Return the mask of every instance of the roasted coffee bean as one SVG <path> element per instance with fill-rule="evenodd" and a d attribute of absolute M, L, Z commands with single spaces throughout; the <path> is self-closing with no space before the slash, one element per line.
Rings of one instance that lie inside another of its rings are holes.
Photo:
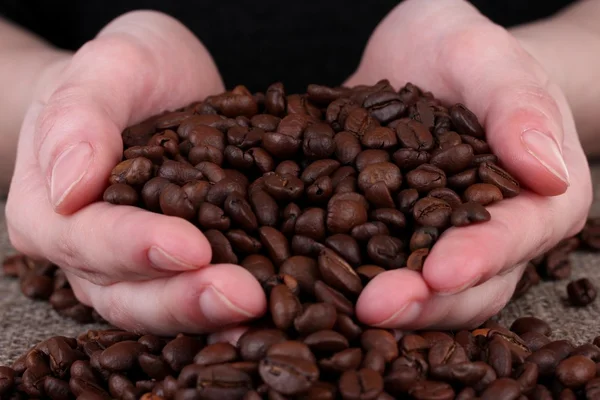
<path fill-rule="evenodd" d="M 406 256 L 403 250 L 404 248 L 404 244 L 400 239 L 387 235 L 375 235 L 368 241 L 367 250 L 369 256 L 373 262 L 387 269 L 394 269 L 401 268 L 404 264 L 406 260 Z"/>
<path fill-rule="evenodd" d="M 556 368 L 556 377 L 564 386 L 571 388 L 577 388 L 584 385 L 596 376 L 596 367 L 594 362 L 588 358 L 580 355 L 575 355 L 561 361 Z"/>
<path fill-rule="evenodd" d="M 360 278 L 348 263 L 334 251 L 326 248 L 320 252 L 318 259 L 318 264 L 320 273 L 323 280 L 328 284 L 344 293 L 356 296 L 361 292 L 363 287 Z"/>
<path fill-rule="evenodd" d="M 384 182 L 380 181 L 372 185 L 365 190 L 365 196 L 368 201 L 376 207 L 381 208 L 394 208 L 394 201 L 391 193 L 389 189 Z"/>
<path fill-rule="evenodd" d="M 550 326 L 544 321 L 535 317 L 522 317 L 515 320 L 509 329 L 522 337 L 522 334 L 529 332 L 535 332 L 546 336 L 550 336 L 551 332 Z"/>
<path fill-rule="evenodd" d="M 419 166 L 429 162 L 431 155 L 425 151 L 421 151 L 409 148 L 402 148 L 393 153 L 392 157 L 394 162 L 403 170 L 411 170 Z"/>
<path fill-rule="evenodd" d="M 428 360 L 431 367 L 443 364 L 456 364 L 468 361 L 464 348 L 452 340 L 450 341 L 443 341 L 435 343 L 429 350 L 428 355 Z"/>
<path fill-rule="evenodd" d="M 13 388 L 15 384 L 15 372 L 12 368 L 0 366 L 0 396 L 3 396 L 9 393 Z"/>
<path fill-rule="evenodd" d="M 313 333 L 304 338 L 304 343 L 310 347 L 313 352 L 328 353 L 333 353 L 341 351 L 349 347 L 349 342 L 344 336 L 339 333 L 332 330 L 321 330 Z"/>
<path fill-rule="evenodd" d="M 294 231 L 296 235 L 305 236 L 318 241 L 325 239 L 326 232 L 325 221 L 325 210 L 320 208 L 307 208 L 296 220 Z"/>
<path fill-rule="evenodd" d="M 439 168 L 448 174 L 458 173 L 468 168 L 471 164 L 474 156 L 473 149 L 469 144 L 460 144 L 443 150 L 442 150 L 431 157 L 430 162 L 433 165 Z"/>
<path fill-rule="evenodd" d="M 452 213 L 452 209 L 450 205 L 444 201 L 439 199 L 429 197 L 425 197 L 416 202 L 413 208 L 413 216 L 416 222 L 423 226 L 430 226 L 436 228 L 442 229 L 448 226 Z"/>
<path fill-rule="evenodd" d="M 272 262 L 266 257 L 262 255 L 254 254 L 256 255 L 250 255 L 243 260 L 241 266 L 250 272 L 260 283 L 264 283 L 268 279 L 275 274 L 275 268 Z"/>
<path fill-rule="evenodd" d="M 159 196 L 159 202 L 161 211 L 166 215 L 174 216 L 190 220 L 195 216 L 195 210 L 194 206 L 183 189 L 179 186 L 175 184 L 167 184 L 162 189 Z"/>
<path fill-rule="evenodd" d="M 309 202 L 316 204 L 322 203 L 326 203 L 333 194 L 333 184 L 331 178 L 327 176 L 322 176 L 324 177 L 317 178 L 313 184 L 309 186 L 306 190 L 306 195 Z"/>
<path fill-rule="evenodd" d="M 378 182 L 383 182 L 390 191 L 397 191 L 402 183 L 402 176 L 399 168 L 394 164 L 387 162 L 382 162 L 368 165 L 361 171 L 358 177 L 358 186 L 363 192 L 373 185 Z"/>
<path fill-rule="evenodd" d="M 406 266 L 409 270 L 418 271 L 422 271 L 425 260 L 429 253 L 429 249 L 425 248 L 421 248 L 414 251 L 409 255 L 406 262 Z"/>
<path fill-rule="evenodd" d="M 296 235 L 292 237 L 291 249 L 293 254 L 306 256 L 313 257 L 317 257 L 321 250 L 325 248 L 324 245 L 308 237 L 299 235 Z"/>
<path fill-rule="evenodd" d="M 570 282 L 567 287 L 568 298 L 570 303 L 575 306 L 586 306 L 594 301 L 596 297 L 597 293 L 596 289 L 593 285 L 587 278 L 583 278 L 575 281 Z"/>
<path fill-rule="evenodd" d="M 268 349 L 273 345 L 287 340 L 286 334 L 280 330 L 272 329 L 264 329 L 262 330 L 249 330 L 240 337 L 238 341 L 238 350 L 242 359 L 248 361 L 260 361 L 265 356 Z"/>
<path fill-rule="evenodd" d="M 30 274 L 22 279 L 20 286 L 22 293 L 26 296 L 33 299 L 49 299 L 52 294 L 54 289 L 52 279 L 48 277 L 34 274 Z"/>
<path fill-rule="evenodd" d="M 328 236 L 325 240 L 325 244 L 341 256 L 350 264 L 354 267 L 358 266 L 362 263 L 361 250 L 356 240 L 348 234 L 335 234 L 331 236 Z"/>
<path fill-rule="evenodd" d="M 362 149 L 359 139 L 355 135 L 349 132 L 343 131 L 336 134 L 333 138 L 334 143 L 335 147 L 335 157 L 339 160 L 341 164 L 345 165 L 352 164 L 360 153 Z"/>
<path fill-rule="evenodd" d="M 427 400 L 431 399 L 440 400 L 449 400 L 454 399 L 455 393 L 451 386 L 446 383 L 434 381 L 426 381 L 415 382 L 410 388 L 408 392 L 415 400 Z"/>
<path fill-rule="evenodd" d="M 196 354 L 194 358 L 194 364 L 205 366 L 230 362 L 237 360 L 237 351 L 235 347 L 228 343 L 215 343 L 205 347 Z"/>
<path fill-rule="evenodd" d="M 327 303 L 317 303 L 308 305 L 294 320 L 294 326 L 297 332 L 302 335 L 307 335 L 322 330 L 332 330 L 335 324 L 337 316 L 336 309 L 334 305 Z"/>
<path fill-rule="evenodd" d="M 119 342 L 112 345 L 102 352 L 99 359 L 100 365 L 110 371 L 126 371 L 132 369 L 137 363 L 138 356 L 145 350 L 143 345 L 142 345 L 136 341 L 127 340 L 125 341 Z"/>
<path fill-rule="evenodd" d="M 361 341 L 362 348 L 367 351 L 372 350 L 377 350 L 384 358 L 386 362 L 390 362 L 398 357 L 398 347 L 393 335 L 389 331 L 381 329 L 368 329 L 363 332 L 360 339 Z"/>
<path fill-rule="evenodd" d="M 483 222 L 491 220 L 491 216 L 487 210 L 479 203 L 473 202 L 469 202 L 461 205 L 452 212 L 451 217 L 451 221 L 452 225 L 457 227 L 466 226 L 471 224 Z"/>
<path fill-rule="evenodd" d="M 461 206 L 462 202 L 459 196 L 456 192 L 451 189 L 447 188 L 435 188 L 428 193 L 426 197 L 432 197 L 440 199 L 445 201 L 454 209 L 455 209 Z"/>
<path fill-rule="evenodd" d="M 479 165 L 478 174 L 481 180 L 486 183 L 492 184 L 498 187 L 502 193 L 504 197 L 508 198 L 516 196 L 519 193 L 520 189 L 519 183 L 505 171 L 495 164 L 488 162 L 484 162 Z"/>
<path fill-rule="evenodd" d="M 545 269 L 544 274 L 552 279 L 559 280 L 566 279 L 570 276 L 572 268 L 568 253 L 560 251 L 551 251 L 546 254 L 545 263 Z"/>
<path fill-rule="evenodd" d="M 597 346 L 590 343 L 586 343 L 574 349 L 570 354 L 570 356 L 577 355 L 581 355 L 586 357 L 590 359 L 595 362 L 600 361 L 600 350 Z"/>
<path fill-rule="evenodd" d="M 301 312 L 301 305 L 299 300 L 286 285 L 281 284 L 276 286 L 271 290 L 269 298 L 269 309 L 275 325 L 278 329 L 286 330 L 293 324 L 295 319 Z"/>
<path fill-rule="evenodd" d="M 447 177 L 447 183 L 448 187 L 458 191 L 463 190 L 472 185 L 477 183 L 478 175 L 478 171 L 475 167 L 458 173 L 451 176 Z"/>
<path fill-rule="evenodd" d="M 338 313 L 349 315 L 353 315 L 354 311 L 354 306 L 351 301 L 346 298 L 343 294 L 319 280 L 320 281 L 315 282 L 314 288 L 315 296 L 319 301 L 332 304 L 337 309 Z"/>
<path fill-rule="evenodd" d="M 326 358 L 322 358 L 319 362 L 320 369 L 328 373 L 335 373 L 333 374 L 341 373 L 348 370 L 353 370 L 359 368 L 363 357 L 361 349 L 357 348 L 348 348 L 350 349 L 343 350 L 334 354 L 330 357 Z"/>
<path fill-rule="evenodd" d="M 316 362 L 316 358 L 307 345 L 299 341 L 285 341 L 276 343 L 269 347 L 266 356 L 286 356 L 303 359 L 314 363 Z"/>
<path fill-rule="evenodd" d="M 316 365 L 312 362 L 300 358 L 278 355 L 264 357 L 260 362 L 259 371 L 262 378 L 269 386 L 278 392 L 285 395 L 296 395 L 308 391 L 312 385 L 319 377 L 319 371 Z"/>
<path fill-rule="evenodd" d="M 546 336 L 539 333 L 532 331 L 528 331 L 530 332 L 525 332 L 520 335 L 521 338 L 529 349 L 533 352 L 535 352 L 552 341 Z"/>
<path fill-rule="evenodd" d="M 261 249 L 262 245 L 258 239 L 250 236 L 242 230 L 235 229 L 227 232 L 226 236 L 229 240 L 232 246 L 238 251 L 243 253 L 250 254 L 258 253 Z"/>
<path fill-rule="evenodd" d="M 388 152 L 384 150 L 376 149 L 366 149 L 359 154 L 356 158 L 355 162 L 356 168 L 361 173 L 367 166 L 380 163 L 386 163 L 390 161 L 390 156 Z"/>
<path fill-rule="evenodd" d="M 439 236 L 439 231 L 436 227 L 424 226 L 416 229 L 411 237 L 409 246 L 411 251 L 423 248 L 430 249 L 437 240 Z"/>
<path fill-rule="evenodd" d="M 427 127 L 418 121 L 407 119 L 407 120 L 396 125 L 396 133 L 401 144 L 406 148 L 410 148 L 419 151 L 427 151 L 432 149 L 434 145 L 434 139 Z"/>
<path fill-rule="evenodd" d="M 259 232 L 260 240 L 268 252 L 271 259 L 276 265 L 280 265 L 291 256 L 288 241 L 282 233 L 271 227 L 264 226 L 259 228 Z"/>
<path fill-rule="evenodd" d="M 103 200 L 110 203 L 118 205 L 133 205 L 137 204 L 138 200 L 138 194 L 135 189 L 130 186 L 125 184 L 118 183 L 110 186 L 106 189 L 103 195 Z"/>
<path fill-rule="evenodd" d="M 347 371 L 341 375 L 339 382 L 339 391 L 343 398 L 348 400 L 357 399 L 374 400 L 383 390 L 383 380 L 380 374 L 368 368 L 363 368 L 357 371 L 353 370 Z"/>
<path fill-rule="evenodd" d="M 500 378 L 490 384 L 481 394 L 480 398 L 483 400 L 517 400 L 521 394 L 521 390 L 520 386 L 518 382 L 512 379 L 506 378 Z"/>
<path fill-rule="evenodd" d="M 399 192 L 397 196 L 397 205 L 399 210 L 404 213 L 407 214 L 411 214 L 415 203 L 419 200 L 419 192 L 415 189 L 406 189 Z"/>
<path fill-rule="evenodd" d="M 449 108 L 449 110 L 451 119 L 458 132 L 464 135 L 469 135 L 478 138 L 484 138 L 484 132 L 483 128 L 478 121 L 477 117 L 462 104 L 458 103 Z"/>
<path fill-rule="evenodd" d="M 295 226 L 296 222 L 302 211 L 298 205 L 294 203 L 289 203 L 283 211 L 281 216 L 283 221 L 282 222 L 280 231 L 285 235 L 292 235 L 295 231 Z"/>
<path fill-rule="evenodd" d="M 225 235 L 219 231 L 214 229 L 211 229 L 203 233 L 210 244 L 212 251 L 212 255 L 211 262 L 215 264 L 225 263 L 238 264 L 238 259 L 233 250 L 231 244 Z"/>
<path fill-rule="evenodd" d="M 128 159 L 118 164 L 111 172 L 109 183 L 114 184 L 119 183 L 134 186 L 142 185 L 148 181 L 151 177 L 152 171 L 152 161 L 144 157 L 136 157 L 138 158 Z"/>
<path fill-rule="evenodd" d="M 340 199 L 335 196 L 330 199 L 328 204 L 326 220 L 327 228 L 331 233 L 347 233 L 356 227 L 367 222 L 368 218 L 367 209 L 361 202 L 350 199 Z"/>
<path fill-rule="evenodd" d="M 466 202 L 476 202 L 481 204 L 484 206 L 499 201 L 503 199 L 502 193 L 498 187 L 494 185 L 486 183 L 478 183 L 468 187 L 465 191 L 463 196 Z"/>

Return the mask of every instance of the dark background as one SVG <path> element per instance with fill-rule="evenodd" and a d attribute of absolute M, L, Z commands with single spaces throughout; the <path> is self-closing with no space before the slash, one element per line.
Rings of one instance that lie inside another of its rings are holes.
<path fill-rule="evenodd" d="M 75 50 L 93 37 L 106 24 L 120 14 L 134 9 L 152 9 L 162 11 L 179 19 L 201 39 L 213 56 L 228 87 L 244 83 L 252 90 L 264 90 L 271 82 L 282 80 L 289 91 L 303 91 L 308 83 L 339 84 L 356 68 L 367 40 L 377 24 L 398 2 L 390 0 L 336 0 L 301 0 L 297 1 L 269 0 L 264 1 L 232 0 L 209 1 L 143 0 L 0 0 L 0 13 L 40 35 L 59 47 Z M 471 0 L 473 4 L 494 21 L 507 27 L 551 15 L 573 1 L 563 0 Z"/>

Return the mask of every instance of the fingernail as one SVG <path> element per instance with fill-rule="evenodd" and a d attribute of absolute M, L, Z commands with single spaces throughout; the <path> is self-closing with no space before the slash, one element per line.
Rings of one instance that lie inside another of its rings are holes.
<path fill-rule="evenodd" d="M 460 285 L 450 289 L 441 290 L 434 292 L 438 295 L 443 296 L 448 296 L 453 295 L 457 293 L 459 293 L 469 288 L 474 286 L 481 280 L 481 276 L 477 276 L 472 279 Z"/>
<path fill-rule="evenodd" d="M 402 308 L 398 310 L 388 318 L 380 323 L 374 325 L 379 327 L 383 327 L 390 328 L 399 327 L 404 325 L 409 324 L 418 318 L 422 311 L 423 305 L 419 302 L 411 302 Z"/>
<path fill-rule="evenodd" d="M 564 182 L 569 184 L 569 176 L 567 168 L 563 158 L 562 153 L 558 144 L 552 137 L 536 130 L 528 130 L 522 133 L 522 140 L 526 147 L 528 152 L 534 157 L 550 172 Z"/>
<path fill-rule="evenodd" d="M 202 291 L 199 301 L 201 311 L 207 320 L 217 326 L 221 326 L 239 322 L 255 317 L 255 315 L 245 310 L 233 303 L 221 292 L 213 286 L 210 286 Z"/>
<path fill-rule="evenodd" d="M 192 270 L 198 268 L 193 265 L 185 262 L 174 256 L 168 253 L 160 247 L 152 246 L 148 251 L 147 255 L 149 260 L 153 267 L 160 270 L 175 271 L 179 271 Z"/>
<path fill-rule="evenodd" d="M 50 187 L 50 200 L 55 208 L 59 206 L 68 196 L 77 184 L 80 182 L 87 172 L 92 161 L 93 151 L 89 143 L 83 142 L 65 149 L 56 159 L 52 168 L 49 185 Z"/>

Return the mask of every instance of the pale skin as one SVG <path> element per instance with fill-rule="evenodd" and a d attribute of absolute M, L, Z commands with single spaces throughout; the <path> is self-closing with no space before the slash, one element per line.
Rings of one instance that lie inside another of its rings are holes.
<path fill-rule="evenodd" d="M 0 154 L 4 190 L 13 176 L 6 210 L 10 240 L 19 251 L 49 259 L 64 267 L 79 300 L 94 307 L 111 322 L 123 328 L 163 333 L 217 331 L 263 314 L 266 302 L 260 286 L 247 271 L 235 265 L 210 265 L 210 248 L 202 233 L 186 221 L 133 208 L 93 202 L 105 188 L 107 176 L 121 155 L 121 129 L 163 110 L 176 108 L 224 89 L 221 79 L 209 53 L 185 27 L 168 16 L 152 12 L 134 12 L 117 18 L 74 55 L 53 48 L 7 22 L 0 22 L 0 84 L 9 95 L 0 96 L 0 118 L 4 142 Z M 581 1 L 557 16 L 508 31 L 491 23 L 467 3 L 459 0 L 407 1 L 394 8 L 372 35 L 359 67 L 346 84 L 372 83 L 387 77 L 396 88 L 410 80 L 449 102 L 463 102 L 477 114 L 486 127 L 489 142 L 506 167 L 525 185 L 522 195 L 490 207 L 492 222 L 446 232 L 427 259 L 422 275 L 406 270 L 387 271 L 370 282 L 358 301 L 357 316 L 366 323 L 389 328 L 452 328 L 473 326 L 498 312 L 508 301 L 527 261 L 582 228 L 591 202 L 591 182 L 586 156 L 600 154 L 596 105 L 600 103 L 600 27 L 600 0 Z"/>

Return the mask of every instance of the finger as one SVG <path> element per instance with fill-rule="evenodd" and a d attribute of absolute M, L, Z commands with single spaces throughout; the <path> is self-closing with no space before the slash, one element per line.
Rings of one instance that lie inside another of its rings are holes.
<path fill-rule="evenodd" d="M 363 323 L 385 328 L 420 329 L 428 328 L 433 329 L 453 329 L 474 327 L 496 314 L 508 303 L 524 269 L 524 264 L 504 276 L 496 276 L 483 284 L 469 289 L 463 292 L 449 296 L 436 295 L 430 291 L 426 284 L 417 272 L 404 269 L 388 271 L 377 276 L 369 283 L 361 295 L 357 304 L 357 315 Z M 407 289 L 402 291 L 397 290 L 398 286 Z"/>
<path fill-rule="evenodd" d="M 489 143 L 508 170 L 529 188 L 542 195 L 556 195 L 566 192 L 570 179 L 563 156 L 563 139 L 562 116 L 555 99 L 549 92 L 555 90 L 542 69 L 534 59 L 522 49 L 516 40 L 502 28 L 491 23 L 467 2 L 448 0 L 429 2 L 409 0 L 396 7 L 377 28 L 369 42 L 358 70 L 349 80 L 348 84 L 372 83 L 387 77 L 396 86 L 409 81 L 419 85 L 449 103 L 462 102 L 474 112 L 485 126 Z M 413 34 L 420 36 L 418 41 L 407 41 Z"/>
<path fill-rule="evenodd" d="M 563 238 L 574 235 L 583 227 L 592 200 L 590 171 L 585 156 L 576 136 L 572 120 L 564 125 L 567 133 L 564 154 L 571 173 L 571 185 L 564 195 L 553 197 L 546 197 L 527 191 L 512 199 L 505 200 L 488 207 L 492 219 L 486 223 L 453 229 L 449 229 L 435 245 L 425 262 L 422 275 L 430 288 L 436 292 L 455 293 L 485 281 L 498 273 L 537 256 L 548 250 Z"/>
<path fill-rule="evenodd" d="M 122 282 L 107 286 L 100 286 L 70 274 L 69 279 L 76 293 L 86 293 L 86 297 L 102 317 L 119 328 L 134 331 L 150 332 L 159 335 L 172 335 L 178 333 L 200 333 L 211 332 L 255 318 L 263 314 L 266 306 L 266 300 L 260 284 L 250 273 L 241 267 L 228 264 L 210 266 L 200 270 L 181 273 L 174 276 L 136 282 Z"/>
<path fill-rule="evenodd" d="M 177 21 L 160 13 L 144 11 L 130 13 L 120 17 L 111 23 L 93 40 L 84 45 L 74 56 L 57 87 L 41 94 L 39 100 L 46 105 L 36 124 L 34 142 L 36 154 L 47 186 L 51 203 L 57 212 L 69 214 L 98 197 L 105 186 L 107 176 L 122 155 L 121 131 L 126 127 L 165 110 L 177 108 L 208 95 L 222 90 L 222 83 L 211 57 L 193 34 Z"/>

